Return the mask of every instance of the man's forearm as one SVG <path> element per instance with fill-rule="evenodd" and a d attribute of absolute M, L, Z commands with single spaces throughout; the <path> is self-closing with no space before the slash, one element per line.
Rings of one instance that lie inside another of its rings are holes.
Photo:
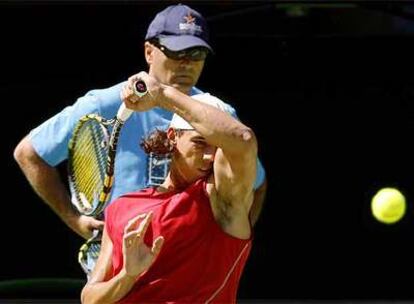
<path fill-rule="evenodd" d="M 49 165 L 37 155 L 28 139 L 26 138 L 15 148 L 14 156 L 24 174 L 36 193 L 37 193 L 66 224 L 74 230 L 75 225 L 74 223 L 79 216 L 72 206 L 71 206 L 69 193 L 63 182 L 57 169 Z"/>
<path fill-rule="evenodd" d="M 70 196 L 67 189 L 63 183 L 57 169 L 45 164 L 38 164 L 33 168 L 22 168 L 28 180 L 35 191 L 67 225 L 71 226 L 71 224 L 78 215 L 71 205 L 70 200 Z"/>

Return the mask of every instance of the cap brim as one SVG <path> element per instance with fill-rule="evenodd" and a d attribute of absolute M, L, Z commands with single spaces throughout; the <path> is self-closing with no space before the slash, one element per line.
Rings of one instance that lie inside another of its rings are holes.
<path fill-rule="evenodd" d="M 188 130 L 194 130 L 194 127 L 192 126 L 185 120 L 180 116 L 178 114 L 174 114 L 171 121 L 169 126 L 175 129 Z"/>
<path fill-rule="evenodd" d="M 173 51 L 179 51 L 190 48 L 195 47 L 204 47 L 208 48 L 211 52 L 213 52 L 212 48 L 202 39 L 195 36 L 190 35 L 170 36 L 159 35 L 158 38 L 160 43 L 169 49 Z"/>

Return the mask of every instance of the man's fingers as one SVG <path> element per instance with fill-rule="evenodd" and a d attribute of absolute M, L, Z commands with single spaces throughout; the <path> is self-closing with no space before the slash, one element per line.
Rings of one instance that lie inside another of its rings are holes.
<path fill-rule="evenodd" d="M 100 221 L 100 220 L 93 219 L 92 223 L 92 227 L 95 229 L 97 229 L 102 230 L 104 226 L 104 221 Z"/>

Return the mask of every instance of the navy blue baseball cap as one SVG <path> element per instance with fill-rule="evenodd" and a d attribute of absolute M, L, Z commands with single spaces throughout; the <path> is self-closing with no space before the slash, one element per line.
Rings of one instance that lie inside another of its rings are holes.
<path fill-rule="evenodd" d="M 180 51 L 188 48 L 197 47 L 205 47 L 212 51 L 212 49 L 209 44 L 209 32 L 205 18 L 198 12 L 186 5 L 180 4 L 169 6 L 161 12 L 159 12 L 149 26 L 145 39 L 146 41 L 154 38 L 158 38 L 160 44 L 173 51 Z"/>

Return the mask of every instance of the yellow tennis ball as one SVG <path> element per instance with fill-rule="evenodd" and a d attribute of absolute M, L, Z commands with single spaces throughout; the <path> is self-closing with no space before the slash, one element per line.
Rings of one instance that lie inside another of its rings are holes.
<path fill-rule="evenodd" d="M 388 224 L 392 224 L 400 220 L 404 215 L 406 208 L 406 201 L 404 195 L 398 190 L 394 188 L 383 188 L 376 193 L 371 202 L 371 209 L 374 216 L 380 222 Z"/>

